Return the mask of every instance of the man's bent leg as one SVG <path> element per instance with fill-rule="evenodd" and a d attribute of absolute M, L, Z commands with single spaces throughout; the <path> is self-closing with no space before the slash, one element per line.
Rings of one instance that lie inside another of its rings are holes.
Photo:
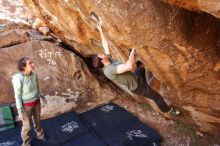
<path fill-rule="evenodd" d="M 149 87 L 148 91 L 149 92 L 145 95 L 149 97 L 147 98 L 153 99 L 151 100 L 155 100 L 154 101 L 160 109 L 162 112 L 167 112 L 171 110 L 171 107 L 168 106 L 161 95 Z"/>
<path fill-rule="evenodd" d="M 138 87 L 138 88 L 133 91 L 131 91 L 135 94 L 143 96 L 151 99 L 154 100 L 154 101 L 160 109 L 163 112 L 167 112 L 171 110 L 171 109 L 166 103 L 161 95 L 149 87 L 149 86 L 146 81 L 145 81 L 143 85 Z"/>
<path fill-rule="evenodd" d="M 134 75 L 138 77 L 138 85 L 137 89 L 136 89 L 133 91 L 131 91 L 135 94 L 139 95 L 144 96 L 151 99 L 155 101 L 155 102 L 162 112 L 167 112 L 172 115 L 179 115 L 180 113 L 179 111 L 174 108 L 169 107 L 166 103 L 161 95 L 152 89 L 151 89 L 146 80 L 145 72 L 145 68 L 144 67 L 140 67 L 136 69 L 133 73 Z"/>

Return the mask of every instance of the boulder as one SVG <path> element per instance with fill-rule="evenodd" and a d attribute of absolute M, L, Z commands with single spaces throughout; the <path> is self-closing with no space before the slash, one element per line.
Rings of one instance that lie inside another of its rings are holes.
<path fill-rule="evenodd" d="M 29 57 L 34 63 L 36 67 L 36 72 L 39 78 L 40 87 L 45 96 L 48 101 L 48 105 L 43 105 L 42 112 L 43 118 L 48 118 L 62 113 L 68 111 L 73 110 L 78 111 L 82 111 L 95 106 L 109 101 L 110 100 L 115 98 L 117 94 L 112 88 L 112 87 L 104 83 L 99 81 L 95 78 L 81 58 L 80 58 L 73 53 L 61 47 L 56 43 L 51 40 L 45 39 L 45 36 L 41 36 L 36 30 L 31 29 L 26 26 L 17 25 L 13 24 L 14 25 L 8 25 L 1 29 L 1 35 L 4 34 L 5 36 L 0 38 L 0 44 L 5 44 L 6 41 L 8 46 L 0 48 L 0 69 L 1 67 L 0 76 L 0 104 L 7 104 L 14 103 L 14 96 L 13 87 L 11 82 L 13 73 L 14 75 L 17 71 L 16 67 L 17 63 L 17 60 L 24 56 Z M 17 42 L 16 44 L 13 42 Z"/>
<path fill-rule="evenodd" d="M 0 13 L 0 26 L 1 24 L 10 23 L 12 21 L 17 23 L 20 22 L 28 24 L 28 23 L 32 22 L 34 18 L 32 14 L 31 14 L 29 9 L 23 5 L 23 0 L 1 0 L 0 3 L 0 8 L 1 6 Z"/>
<path fill-rule="evenodd" d="M 94 13 L 98 15 L 103 23 L 104 32 L 112 44 L 114 43 L 117 47 L 111 47 L 111 52 L 115 58 L 126 61 L 128 54 L 128 49 L 134 47 L 137 51 L 137 58 L 144 63 L 145 67 L 149 69 L 160 82 L 167 87 L 170 96 L 169 98 L 171 103 L 182 111 L 182 116 L 175 118 L 190 124 L 195 125 L 202 131 L 213 133 L 219 133 L 220 127 L 220 78 L 219 74 L 220 46 L 220 21 L 212 16 L 204 13 L 200 14 L 195 12 L 188 11 L 157 0 L 125 0 L 121 1 L 115 0 L 108 1 L 104 0 L 92 0 L 88 1 L 84 0 L 79 1 L 67 0 L 63 1 L 57 0 L 45 1 L 47 0 L 24 0 L 24 2 L 32 11 L 34 15 L 40 19 L 65 43 L 73 47 L 76 51 L 84 56 L 88 56 L 94 53 L 102 53 L 102 49 L 99 34 L 96 29 L 96 25 L 91 18 L 91 14 Z M 220 2 L 216 1 L 214 3 L 218 6 Z"/>
<path fill-rule="evenodd" d="M 198 0 L 194 1 L 196 0 L 191 1 L 185 0 L 164 0 L 162 1 L 167 2 L 171 4 L 175 4 L 177 6 L 185 8 L 189 10 L 200 12 L 205 12 L 209 13 L 214 16 L 218 18 L 220 18 L 220 2 L 217 0 Z"/>

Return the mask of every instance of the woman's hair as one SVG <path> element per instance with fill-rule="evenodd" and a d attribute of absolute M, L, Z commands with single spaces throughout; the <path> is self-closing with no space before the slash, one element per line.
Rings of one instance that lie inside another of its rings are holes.
<path fill-rule="evenodd" d="M 18 60 L 17 67 L 18 70 L 20 71 L 24 71 L 24 67 L 26 66 L 26 61 L 30 59 L 26 57 L 22 57 L 22 58 Z"/>
<path fill-rule="evenodd" d="M 103 68 L 104 66 L 105 65 L 101 62 L 101 58 L 97 56 L 99 55 L 95 54 L 93 55 L 92 56 L 92 63 L 93 67 L 98 68 Z"/>

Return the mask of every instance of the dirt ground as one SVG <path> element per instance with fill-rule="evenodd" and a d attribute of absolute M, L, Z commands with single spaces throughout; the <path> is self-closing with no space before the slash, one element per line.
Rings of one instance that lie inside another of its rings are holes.
<path fill-rule="evenodd" d="M 118 98 L 111 101 L 123 107 L 127 110 L 129 111 L 139 118 L 140 120 L 156 130 L 156 131 L 160 133 L 162 137 L 162 141 L 161 145 L 164 146 L 220 146 L 220 137 L 202 133 L 196 130 L 195 128 L 181 122 L 179 122 L 171 120 L 166 119 L 166 118 L 157 112 L 156 112 L 148 105 L 140 103 L 128 96 L 119 96 Z"/>

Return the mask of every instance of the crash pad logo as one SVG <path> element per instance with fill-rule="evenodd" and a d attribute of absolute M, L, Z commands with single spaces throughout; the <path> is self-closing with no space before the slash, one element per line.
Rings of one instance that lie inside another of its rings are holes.
<path fill-rule="evenodd" d="M 149 137 L 145 134 L 141 132 L 143 131 L 139 130 L 134 130 L 126 132 L 127 136 L 130 140 L 134 140 L 132 139 L 136 137 L 141 138 L 145 138 Z"/>
<path fill-rule="evenodd" d="M 114 110 L 114 106 L 108 105 L 104 105 L 106 106 L 101 107 L 101 111 L 106 112 L 108 112 Z"/>
<path fill-rule="evenodd" d="M 75 121 L 71 121 L 73 122 L 69 122 L 62 126 L 62 132 L 67 132 L 71 133 L 77 129 L 78 128 L 79 128 L 78 122 L 77 124 Z"/>
<path fill-rule="evenodd" d="M 0 146 L 9 146 L 14 145 L 15 141 L 9 141 L 1 143 L 0 142 Z"/>

